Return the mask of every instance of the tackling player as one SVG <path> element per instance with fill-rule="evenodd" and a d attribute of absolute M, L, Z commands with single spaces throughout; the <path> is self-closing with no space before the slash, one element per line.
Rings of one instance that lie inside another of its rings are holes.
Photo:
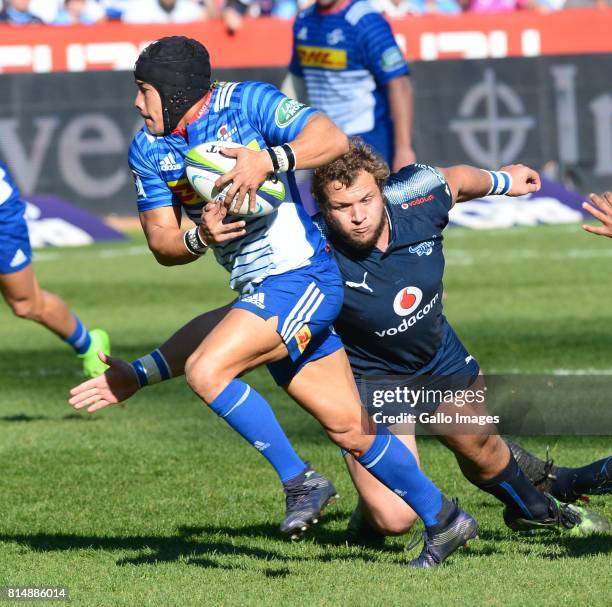
<path fill-rule="evenodd" d="M 413 99 L 408 67 L 387 20 L 366 0 L 319 0 L 299 14 L 293 26 L 293 46 L 289 75 L 299 100 L 304 97 L 313 106 L 322 110 L 348 135 L 360 136 L 377 151 L 394 170 L 415 162 L 415 155 L 412 146 L 412 125 Z"/>
<path fill-rule="evenodd" d="M 521 165 L 506 167 L 499 172 L 490 172 L 463 165 L 438 170 L 424 165 L 411 165 L 390 176 L 387 166 L 366 146 L 352 140 L 350 152 L 329 165 L 316 170 L 313 177 L 313 193 L 320 206 L 345 284 L 345 299 L 341 314 L 334 324 L 345 345 L 358 386 L 364 390 L 367 376 L 422 376 L 425 387 L 442 388 L 439 378 L 467 378 L 462 389 L 478 387 L 479 366 L 460 341 L 442 313 L 442 279 L 444 267 L 442 232 L 448 222 L 448 212 L 455 203 L 491 194 L 515 196 L 539 190 L 539 177 L 535 171 Z M 519 472 L 519 467 L 507 444 L 496 434 L 450 435 L 445 427 L 437 430 L 437 437 L 453 451 L 466 478 L 479 488 L 493 495 L 505 504 L 504 521 L 514 530 L 561 525 L 586 533 L 608 529 L 608 521 L 584 508 L 560 503 L 549 495 L 538 492 Z M 398 521 L 398 509 L 406 508 L 348 459 L 368 519 L 383 531 L 402 531 Z M 598 490 L 603 482 L 610 491 L 609 458 L 580 470 L 577 488 L 590 486 Z M 557 483 L 557 494 L 566 498 L 576 496 Z"/>
<path fill-rule="evenodd" d="M 240 206 L 247 193 L 253 206 L 257 189 L 272 171 L 284 180 L 288 197 L 273 215 L 246 217 L 237 230 L 212 246 L 217 260 L 230 272 L 230 285 L 240 297 L 186 361 L 185 372 L 190 387 L 217 414 L 254 446 L 265 445 L 262 454 L 272 463 L 283 482 L 288 500 L 288 514 L 281 528 L 289 533 L 307 526 L 336 491 L 328 480 L 309 469 L 292 449 L 266 400 L 238 377 L 249 370 L 266 363 L 277 383 L 324 426 L 332 441 L 348 451 L 382 483 L 400 493 L 424 521 L 429 534 L 422 555 L 411 564 L 419 567 L 436 565 L 476 533 L 476 521 L 450 501 L 419 469 L 410 451 L 383 427 L 370 426 L 371 434 L 363 433 L 360 403 L 342 344 L 330 327 L 342 307 L 342 280 L 329 247 L 300 204 L 292 170 L 317 168 L 347 151 L 347 139 L 327 117 L 286 97 L 270 85 L 254 82 L 215 84 L 210 81 L 211 68 L 207 50 L 195 40 L 171 36 L 154 42 L 140 54 L 134 72 L 139 91 L 135 103 L 147 125 L 135 136 L 128 156 L 136 181 L 140 216 L 149 245 L 160 263 L 171 265 L 193 261 L 208 249 L 199 225 L 183 234 L 180 229 L 181 208 L 200 224 L 202 204 L 184 178 L 184 156 L 196 144 L 223 139 L 247 146 L 225 150 L 237 159 L 235 167 L 216 181 L 219 189 L 230 183 L 224 204 Z M 168 364 L 159 350 L 134 365 L 141 383 L 171 374 Z"/>
<path fill-rule="evenodd" d="M 27 226 L 24 216 L 26 205 L 21 199 L 18 189 L 10 175 L 7 166 L 0 160 L 0 290 L 5 300 L 16 316 L 39 323 L 57 335 L 73 348 L 78 357 L 81 358 L 84 375 L 88 377 L 94 377 L 105 371 L 106 367 L 98 357 L 98 352 L 110 353 L 110 344 L 108 334 L 99 328 L 89 331 L 76 314 L 71 312 L 64 301 L 55 294 L 40 288 L 32 267 L 32 253 Z"/>

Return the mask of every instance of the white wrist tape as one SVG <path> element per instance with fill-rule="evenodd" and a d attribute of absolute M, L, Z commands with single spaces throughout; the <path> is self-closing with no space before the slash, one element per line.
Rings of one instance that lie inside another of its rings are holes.
<path fill-rule="evenodd" d="M 172 372 L 165 358 L 158 348 L 149 354 L 130 363 L 136 373 L 140 387 L 160 382 L 172 378 Z"/>
<path fill-rule="evenodd" d="M 275 173 L 281 173 L 295 170 L 296 166 L 296 157 L 292 147 L 288 144 L 283 144 L 282 146 L 278 146 L 267 148 L 269 154 L 273 165 L 273 169 Z"/>
<path fill-rule="evenodd" d="M 505 195 L 512 189 L 512 177 L 507 171 L 485 171 L 490 175 L 492 184 L 490 191 L 485 195 Z"/>

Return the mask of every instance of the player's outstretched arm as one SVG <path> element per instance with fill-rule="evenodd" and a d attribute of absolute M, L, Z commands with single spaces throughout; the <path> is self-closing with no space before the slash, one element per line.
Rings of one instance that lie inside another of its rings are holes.
<path fill-rule="evenodd" d="M 110 405 L 123 403 L 144 386 L 184 374 L 185 362 L 203 340 L 222 319 L 230 308 L 229 304 L 203 314 L 191 320 L 174 334 L 154 352 L 130 364 L 122 359 L 99 354 L 100 359 L 110 366 L 105 373 L 95 378 L 86 381 L 71 389 L 69 403 L 77 410 L 85 408 L 91 413 Z"/>
<path fill-rule="evenodd" d="M 453 202 L 464 202 L 476 198 L 493 194 L 505 195 L 513 197 L 520 196 L 539 191 L 541 184 L 539 174 L 534 170 L 524 165 L 517 164 L 503 167 L 498 171 L 491 171 L 480 169 L 467 165 L 459 165 L 439 169 L 446 179 L 450 189 Z"/>
<path fill-rule="evenodd" d="M 585 231 L 595 234 L 612 238 L 612 192 L 606 192 L 601 195 L 591 194 L 589 197 L 592 203 L 584 202 L 582 207 L 603 224 L 600 226 L 594 226 L 586 224 L 582 226 Z"/>

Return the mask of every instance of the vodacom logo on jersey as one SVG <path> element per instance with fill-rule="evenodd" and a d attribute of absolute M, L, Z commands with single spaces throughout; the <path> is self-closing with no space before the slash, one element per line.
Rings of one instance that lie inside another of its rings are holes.
<path fill-rule="evenodd" d="M 422 301 L 423 293 L 418 287 L 409 286 L 401 289 L 394 298 L 393 307 L 395 312 L 398 316 L 405 317 L 397 327 L 392 327 L 379 331 L 374 331 L 378 337 L 393 336 L 406 331 L 429 313 L 433 308 L 439 299 L 438 293 L 424 306 L 420 309 L 418 309 Z"/>
<path fill-rule="evenodd" d="M 393 305 L 395 313 L 401 316 L 407 316 L 418 307 L 422 299 L 422 292 L 419 288 L 410 286 L 400 290 L 395 297 Z"/>

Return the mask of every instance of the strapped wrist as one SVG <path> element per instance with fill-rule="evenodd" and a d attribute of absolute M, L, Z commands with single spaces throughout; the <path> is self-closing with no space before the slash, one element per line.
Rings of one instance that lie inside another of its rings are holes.
<path fill-rule="evenodd" d="M 489 174 L 491 181 L 491 187 L 485 195 L 505 195 L 512 189 L 512 177 L 507 171 L 490 171 L 483 169 L 482 170 Z"/>
<path fill-rule="evenodd" d="M 172 378 L 172 372 L 165 358 L 158 348 L 149 354 L 130 363 L 131 367 L 135 371 L 140 388 Z"/>
<path fill-rule="evenodd" d="M 294 150 L 292 148 L 289 144 L 282 144 L 284 145 L 267 148 L 267 151 L 270 156 L 275 174 L 276 173 L 281 173 L 295 170 L 297 161 Z"/>
<path fill-rule="evenodd" d="M 183 233 L 183 240 L 187 251 L 196 257 L 198 257 L 206 253 L 208 246 L 201 237 L 199 230 L 199 225 Z"/>

